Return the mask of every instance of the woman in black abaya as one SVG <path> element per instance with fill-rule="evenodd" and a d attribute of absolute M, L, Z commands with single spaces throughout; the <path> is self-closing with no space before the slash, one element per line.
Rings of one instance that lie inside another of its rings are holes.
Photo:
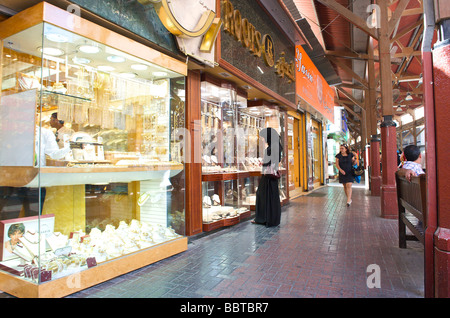
<path fill-rule="evenodd" d="M 282 152 L 282 147 L 280 141 L 280 137 L 274 128 L 265 128 L 260 131 L 260 137 L 264 138 L 267 145 L 267 147 L 264 152 L 262 175 L 256 194 L 256 205 L 255 218 L 251 223 L 259 224 L 263 224 L 267 227 L 276 226 L 280 224 L 281 212 L 281 206 L 279 194 L 278 178 L 273 175 L 278 171 L 278 166 L 281 160 Z"/>

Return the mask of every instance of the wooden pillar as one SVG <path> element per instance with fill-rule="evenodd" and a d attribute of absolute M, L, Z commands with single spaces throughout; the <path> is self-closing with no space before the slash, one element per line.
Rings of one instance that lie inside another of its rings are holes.
<path fill-rule="evenodd" d="M 371 182 L 370 187 L 372 196 L 380 196 L 381 183 L 380 154 L 379 156 L 380 146 L 380 140 L 377 135 L 377 116 L 376 93 L 375 70 L 374 59 L 373 44 L 373 40 L 369 40 L 368 57 L 368 80 L 369 88 L 368 90 L 369 106 L 367 113 L 370 114 L 370 146 L 370 154 L 371 174 L 370 178 Z"/>
<path fill-rule="evenodd" d="M 397 147 L 396 136 L 396 125 L 393 121 L 391 116 L 383 116 L 384 120 L 381 124 L 381 136 L 382 158 L 382 173 L 381 196 L 381 216 L 385 218 L 398 218 L 398 210 L 396 192 L 395 172 L 397 169 L 397 157 L 396 151 Z"/>
<path fill-rule="evenodd" d="M 375 135 L 371 136 L 370 150 L 371 160 L 370 158 L 371 166 L 371 196 L 380 196 L 381 192 L 381 176 L 380 171 L 381 173 L 380 164 L 380 139 Z"/>
<path fill-rule="evenodd" d="M 201 93 L 201 73 L 197 70 L 189 70 L 186 82 L 186 105 L 185 118 L 186 128 L 190 135 L 190 155 L 189 162 L 185 164 L 185 203 L 186 235 L 188 236 L 197 234 L 202 232 L 202 181 L 202 172 L 201 161 L 196 155 L 201 146 L 201 139 L 195 137 L 201 136 L 201 103 L 200 99 Z"/>
<path fill-rule="evenodd" d="M 435 44 L 433 52 L 433 71 L 435 114 L 436 163 L 437 179 L 437 230 L 434 235 L 435 297 L 444 298 L 450 298 L 450 192 L 448 191 L 450 184 L 450 171 L 446 162 L 450 155 L 450 117 L 448 97 L 448 93 L 450 90 L 450 17 L 439 23 L 439 35 L 440 41 Z"/>
<path fill-rule="evenodd" d="M 370 104 L 368 98 L 368 90 L 364 90 L 364 110 L 362 111 L 361 124 L 361 150 L 364 151 L 365 147 L 368 143 L 368 134 L 370 130 L 370 123 L 369 118 L 370 120 L 370 114 L 367 113 L 370 112 Z"/>
<path fill-rule="evenodd" d="M 393 119 L 393 101 L 390 48 L 389 24 L 388 15 L 388 6 L 389 4 L 387 0 L 378 0 L 380 11 L 379 48 L 381 91 L 382 111 L 383 121 L 380 126 L 381 130 L 382 162 L 381 206 L 381 216 L 385 218 L 396 218 L 398 214 L 397 200 L 396 195 L 395 172 L 397 168 L 396 149 L 396 125 Z"/>

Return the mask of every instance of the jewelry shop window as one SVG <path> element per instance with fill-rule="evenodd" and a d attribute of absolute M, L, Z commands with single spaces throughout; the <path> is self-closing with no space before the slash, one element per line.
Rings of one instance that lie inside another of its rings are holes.
<path fill-rule="evenodd" d="M 101 264 L 180 238 L 184 235 L 184 172 L 182 139 L 176 138 L 175 130 L 184 128 L 184 106 L 185 76 L 103 43 L 96 42 L 48 23 L 43 22 L 3 39 L 1 53 L 0 148 L 0 168 L 9 173 L 9 178 L 0 178 L 0 227 L 2 243 L 0 258 L 0 268 L 31 282 L 37 283 L 57 279 L 91 267 L 92 263 Z"/>

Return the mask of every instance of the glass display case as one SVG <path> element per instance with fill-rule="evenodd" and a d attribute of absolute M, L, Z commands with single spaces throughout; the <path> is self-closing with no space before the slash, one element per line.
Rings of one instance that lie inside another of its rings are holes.
<path fill-rule="evenodd" d="M 238 104 L 236 102 L 236 92 L 226 87 L 220 87 L 203 80 L 201 87 L 202 94 L 201 101 L 201 115 L 202 137 L 202 173 L 219 173 L 234 172 L 238 171 L 236 143 L 235 144 L 236 120 Z"/>
<path fill-rule="evenodd" d="M 243 162 L 243 168 L 250 173 L 244 181 L 245 200 L 243 200 L 243 204 L 253 210 L 256 198 L 256 192 L 261 174 L 261 170 L 263 159 L 265 145 L 260 143 L 259 133 L 263 128 L 272 127 L 279 133 L 284 154 L 286 154 L 285 139 L 285 113 L 275 106 L 267 106 L 255 106 L 239 109 L 239 117 L 240 125 L 244 130 L 247 137 L 245 140 L 245 156 Z M 287 198 L 287 184 L 288 180 L 286 172 L 286 155 L 283 155 L 282 161 L 280 162 L 279 169 L 281 176 L 279 183 L 280 195 L 281 202 L 284 203 Z"/>
<path fill-rule="evenodd" d="M 248 172 L 244 170 L 243 154 L 245 150 L 244 130 L 238 124 L 238 109 L 246 107 L 246 98 L 237 94 L 235 89 L 228 84 L 218 85 L 205 80 L 201 85 L 201 114 L 202 136 L 202 183 L 203 205 L 203 231 L 209 231 L 224 226 L 235 224 L 242 218 L 249 216 L 249 209 L 241 204 L 244 185 L 243 179 L 248 176 Z"/>
<path fill-rule="evenodd" d="M 242 179 L 230 179 L 232 180 L 202 181 L 203 209 L 203 227 L 205 231 L 210 231 L 220 227 L 233 225 L 239 222 L 241 217 L 244 217 L 249 210 L 241 204 L 242 199 L 239 193 L 239 189 L 242 183 L 238 182 Z"/>
<path fill-rule="evenodd" d="M 61 278 L 76 274 L 84 275 L 89 286 L 187 249 L 184 214 L 184 165 L 181 160 L 180 145 L 171 132 L 184 126 L 184 73 L 151 61 L 151 56 L 157 54 L 162 64 L 166 64 L 161 53 L 142 45 L 140 55 L 149 56 L 149 60 L 126 52 L 139 45 L 130 40 L 85 20 L 80 20 L 73 32 L 42 21 L 3 38 L 1 52 L 0 151 L 0 219 L 2 246 L 0 257 L 0 274 L 7 272 L 23 281 L 39 285 L 44 282 L 56 282 Z M 50 285 L 44 284 L 51 295 L 62 295 L 72 293 L 82 288 L 64 288 L 50 292 Z M 87 29 L 97 34 L 100 39 L 108 39 L 113 45 L 94 40 L 86 35 Z M 49 6 L 49 12 L 64 17 L 65 11 Z M 45 3 L 33 10 L 44 10 Z M 32 294 L 39 296 L 44 287 Z M 14 19 L 23 19 L 22 14 L 18 14 Z"/>

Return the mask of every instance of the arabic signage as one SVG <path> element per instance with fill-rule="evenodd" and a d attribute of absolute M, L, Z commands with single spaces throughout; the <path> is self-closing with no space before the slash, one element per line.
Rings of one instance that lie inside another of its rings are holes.
<path fill-rule="evenodd" d="M 296 63 L 295 67 L 296 79 L 296 93 L 299 98 L 311 106 L 328 120 L 334 123 L 334 102 L 335 94 L 333 89 L 328 84 L 304 50 L 302 46 L 298 45 L 295 50 L 295 59 Z"/>

